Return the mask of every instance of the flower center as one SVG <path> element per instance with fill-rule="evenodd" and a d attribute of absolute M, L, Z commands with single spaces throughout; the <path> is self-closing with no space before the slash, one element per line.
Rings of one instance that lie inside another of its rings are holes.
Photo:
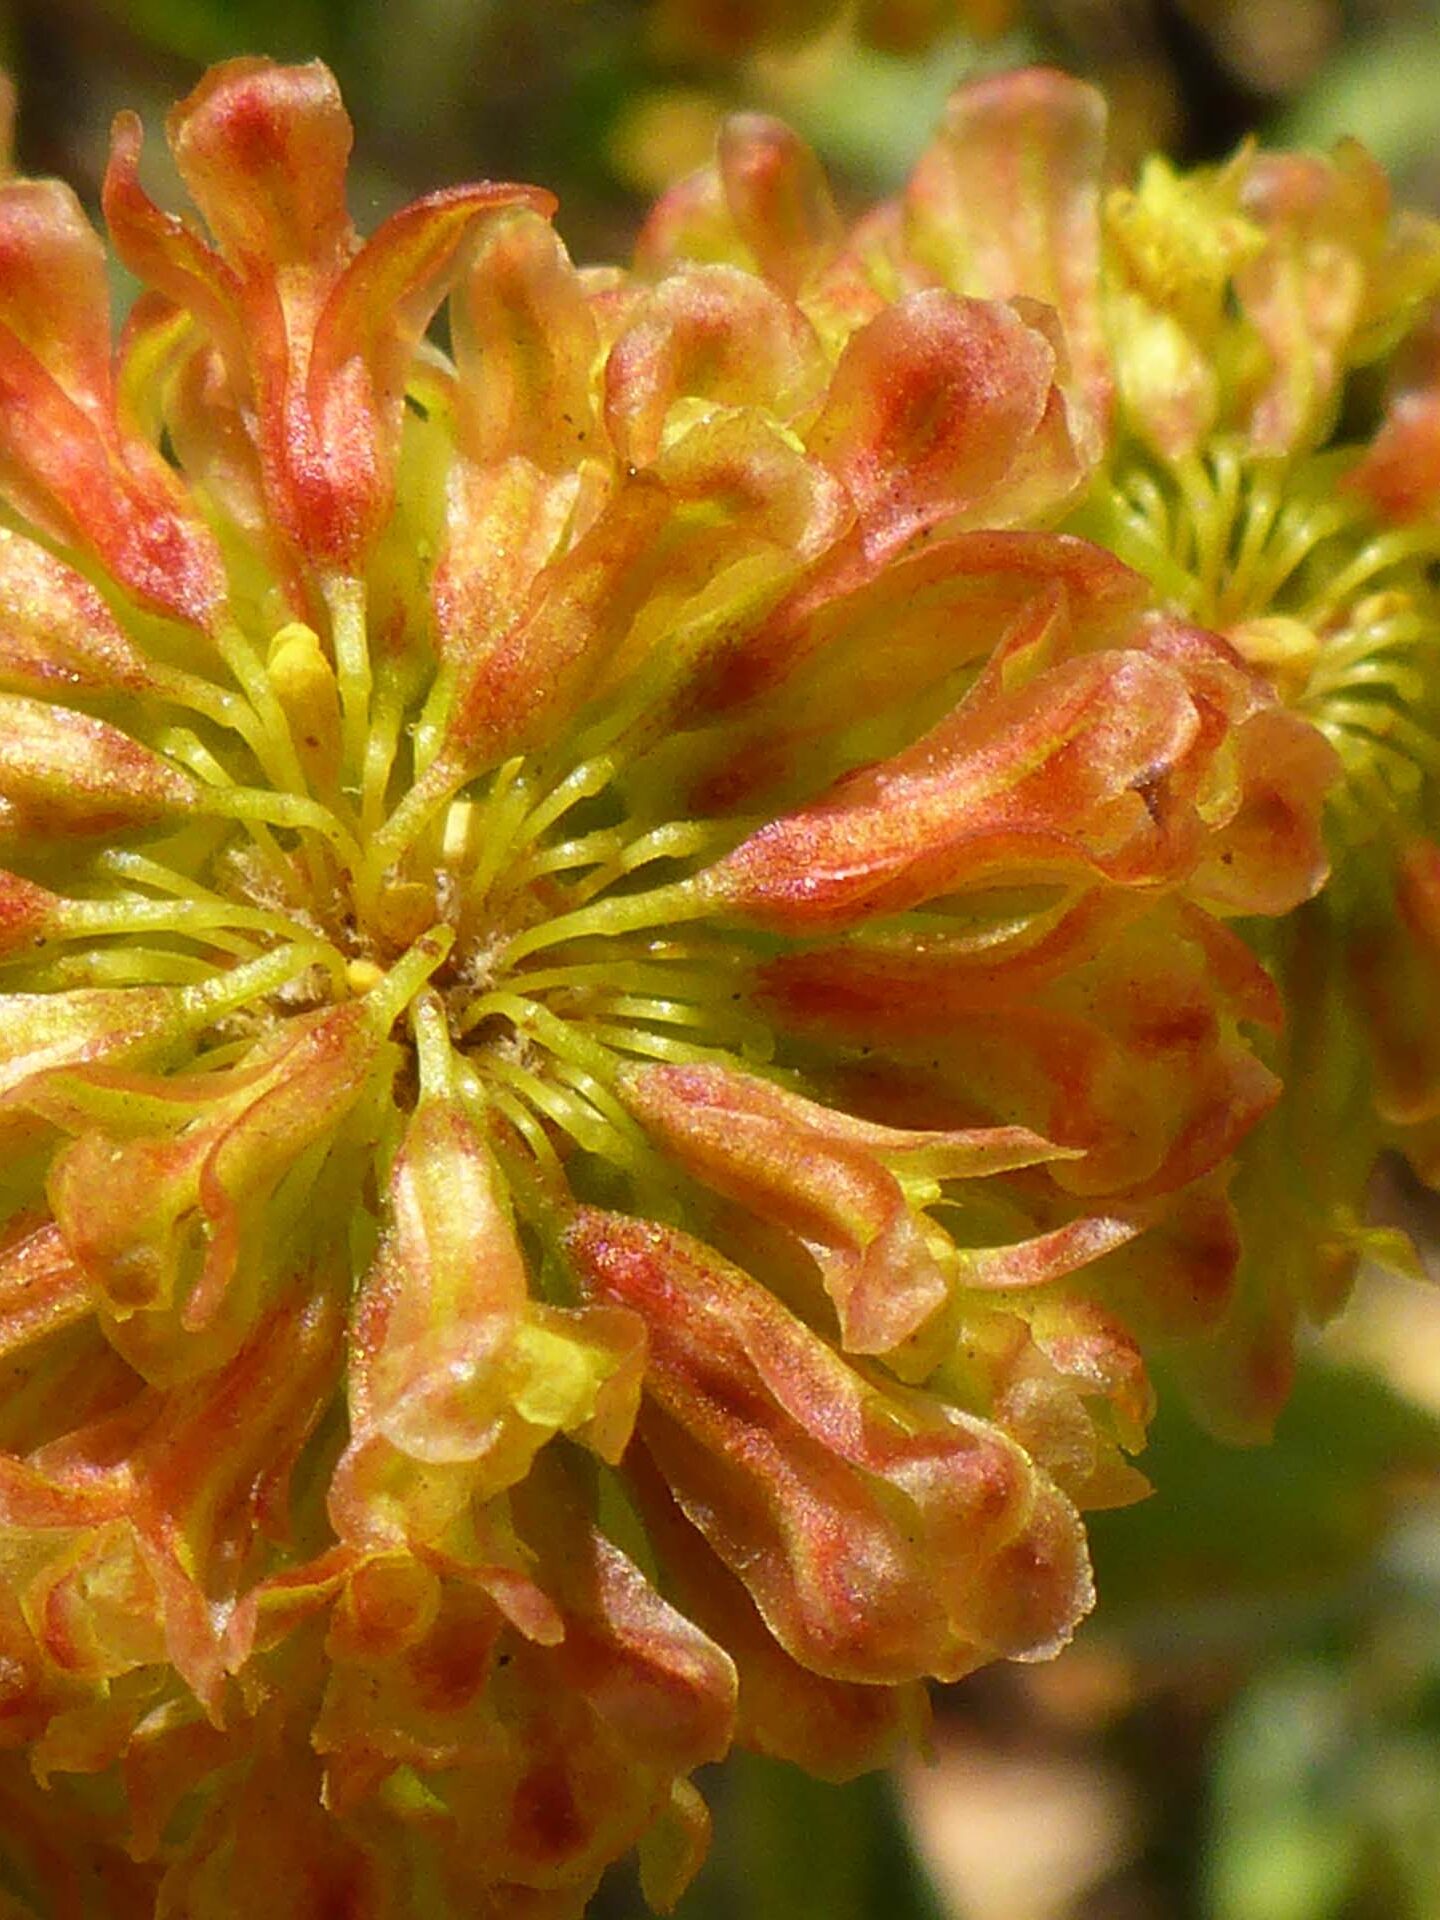
<path fill-rule="evenodd" d="M 692 876 L 737 838 L 738 824 L 664 817 L 665 796 L 632 795 L 618 755 L 560 750 L 470 770 L 446 747 L 438 680 L 369 656 L 360 609 L 340 603 L 326 644 L 312 627 L 291 622 L 272 637 L 264 656 L 235 631 L 225 641 L 238 692 L 210 700 L 195 726 L 158 727 L 148 744 L 198 783 L 195 815 L 142 848 L 109 849 L 95 860 L 83 944 L 52 964 L 52 985 L 203 983 L 218 1012 L 205 1047 L 217 1061 L 332 1006 L 364 1000 L 386 1019 L 405 1056 L 394 1085 L 403 1108 L 447 1049 L 462 1092 L 511 1146 L 515 1192 L 535 1191 L 542 1215 L 562 1189 L 588 1198 L 585 1162 L 617 1169 L 635 1186 L 669 1184 L 616 1088 L 626 1062 L 766 1058 L 769 1033 L 745 1007 L 740 982 L 750 957 L 742 941 L 704 925 L 705 901 Z"/>

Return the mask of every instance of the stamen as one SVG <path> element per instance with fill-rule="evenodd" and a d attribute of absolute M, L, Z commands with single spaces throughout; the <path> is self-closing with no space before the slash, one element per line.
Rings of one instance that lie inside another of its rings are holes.
<path fill-rule="evenodd" d="M 342 782 L 358 795 L 364 787 L 370 703 L 373 682 L 369 651 L 364 582 L 356 579 L 333 576 L 324 583 L 323 593 L 331 619 L 331 637 L 342 718 Z"/>
<path fill-rule="evenodd" d="M 485 1079 L 500 1082 L 532 1108 L 542 1113 L 585 1150 L 603 1157 L 616 1157 L 617 1142 L 612 1128 L 584 1101 L 567 1089 L 554 1086 L 529 1069 L 499 1056 L 486 1060 Z"/>
<path fill-rule="evenodd" d="M 1323 589 L 1308 603 L 1306 613 L 1316 625 L 1326 624 L 1340 609 L 1353 602 L 1360 591 L 1379 574 L 1413 559 L 1440 557 L 1440 537 L 1431 529 L 1405 529 L 1387 532 L 1368 541 L 1345 566 L 1327 580 Z"/>
<path fill-rule="evenodd" d="M 603 861 L 606 885 L 619 868 L 610 864 L 610 859 L 621 851 L 621 843 L 615 829 L 602 829 L 571 841 L 554 842 L 544 849 L 533 851 L 506 876 L 510 883 L 506 891 L 512 893 L 521 890 L 525 884 L 544 875 L 594 867 Z"/>
<path fill-rule="evenodd" d="M 267 742 L 264 730 L 253 710 L 240 695 L 182 670 L 152 662 L 151 670 L 162 698 L 198 714 L 220 728 L 238 735 L 260 768 L 264 771 Z"/>
<path fill-rule="evenodd" d="M 476 803 L 477 813 L 467 828 L 467 846 L 479 846 L 479 856 L 467 877 L 467 893 L 471 901 L 477 904 L 483 901 L 510 851 L 530 798 L 530 788 L 523 778 L 524 760 L 517 755 L 497 768 L 488 793 Z"/>
<path fill-rule="evenodd" d="M 368 842 L 364 856 L 358 854 L 353 870 L 357 877 L 357 892 L 363 908 L 372 906 L 386 874 L 399 863 L 436 814 L 440 812 L 466 782 L 466 773 L 451 762 L 437 760 L 426 770 Z"/>
<path fill-rule="evenodd" d="M 733 1066 L 735 1056 L 731 1050 L 700 1045 L 638 1027 L 620 1026 L 592 1020 L 587 1026 L 587 1033 L 603 1040 L 617 1051 L 635 1054 L 676 1064 L 691 1065 L 712 1062 Z"/>
<path fill-rule="evenodd" d="M 515 1130 L 532 1156 L 533 1164 L 527 1178 L 499 1142 L 494 1143 L 508 1184 L 523 1204 L 523 1209 L 530 1221 L 563 1219 L 573 1206 L 562 1163 L 544 1129 L 524 1101 L 508 1088 L 488 1079 L 483 1087 L 474 1075 L 461 1080 L 461 1097 L 472 1117 L 484 1124 L 492 1110 Z"/>
<path fill-rule="evenodd" d="M 319 803 L 303 795 L 238 787 L 208 789 L 204 799 L 204 810 L 241 821 L 248 827 L 256 824 L 282 827 L 299 833 L 312 832 L 329 842 L 345 867 L 353 871 L 360 866 L 362 857 L 358 844 L 330 811 Z"/>
<path fill-rule="evenodd" d="M 366 745 L 362 779 L 361 822 L 362 837 L 367 838 L 377 830 L 384 816 L 387 793 L 397 754 L 404 713 L 403 691 L 396 673 L 382 671 L 372 709 Z"/>
<path fill-rule="evenodd" d="M 508 1020 L 518 1033 L 534 1041 L 552 1057 L 555 1073 L 581 1095 L 613 1135 L 606 1150 L 621 1153 L 628 1162 L 642 1167 L 653 1158 L 636 1123 L 603 1083 L 613 1078 L 615 1061 L 608 1049 L 596 1043 L 587 1031 L 554 1015 L 544 1006 L 517 993 L 502 990 L 486 996 L 481 1017 L 495 1014 Z"/>
<path fill-rule="evenodd" d="M 293 937 L 298 930 L 278 916 L 223 902 L 156 900 L 140 896 L 123 896 L 108 900 L 75 899 L 68 902 L 63 921 L 56 926 L 54 937 L 62 940 L 157 930 L 205 937 L 206 945 L 226 945 L 247 955 L 254 952 L 254 942 L 220 942 L 216 930 L 244 928 L 274 936 Z"/>
<path fill-rule="evenodd" d="M 254 750 L 267 779 L 276 787 L 297 792 L 305 790 L 305 783 L 285 716 L 258 657 L 247 638 L 237 626 L 229 625 L 221 631 L 217 641 L 220 654 L 243 692 L 261 727 Z"/>
<path fill-rule="evenodd" d="M 388 1027 L 404 1011 L 430 977 L 445 960 L 454 944 L 454 929 L 442 924 L 433 927 L 410 947 L 366 997 L 366 1007 L 378 1024 Z"/>
<path fill-rule="evenodd" d="M 27 974 L 26 990 L 62 992 L 80 987 L 114 987 L 174 985 L 185 987 L 205 982 L 213 976 L 214 966 L 198 956 L 167 949 L 146 948 L 126 945 L 65 954 Z"/>

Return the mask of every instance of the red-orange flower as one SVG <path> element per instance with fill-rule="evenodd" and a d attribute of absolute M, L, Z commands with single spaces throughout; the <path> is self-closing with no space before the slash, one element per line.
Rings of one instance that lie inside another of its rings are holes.
<path fill-rule="evenodd" d="M 1233 1313 L 1221 1340 L 1180 1360 L 1212 1422 L 1253 1436 L 1265 1429 L 1286 1393 L 1295 1318 L 1333 1311 L 1362 1253 L 1400 1250 L 1363 1226 L 1364 1189 L 1381 1146 L 1398 1143 L 1427 1178 L 1434 1164 L 1428 1111 L 1437 1098 L 1426 1044 L 1432 936 L 1415 907 L 1417 874 L 1437 836 L 1436 559 L 1433 299 L 1440 282 L 1440 228 L 1393 207 L 1384 173 L 1354 141 L 1328 155 L 1264 153 L 1248 142 L 1225 165 L 1184 173 L 1153 157 L 1133 185 L 1106 182 L 1104 103 L 1093 89 L 1057 72 L 998 74 L 960 89 L 903 191 L 843 242 L 811 213 L 807 246 L 786 247 L 805 266 L 800 301 L 826 318 L 902 288 L 1049 306 L 1063 354 L 1057 365 L 1073 436 L 1092 464 L 1062 526 L 1095 539 L 1147 577 L 1165 611 L 1219 632 L 1336 749 L 1343 772 L 1328 805 L 1324 839 L 1336 876 L 1302 934 L 1255 925 L 1245 935 L 1277 978 L 1291 1021 L 1261 1052 L 1292 1093 L 1248 1144 L 1238 1197 L 1251 1216 Z M 773 205 L 799 204 L 807 165 L 778 132 L 754 126 L 744 149 L 732 134 L 714 173 L 676 194 L 649 229 L 653 246 L 773 264 L 755 240 L 758 179 Z M 1313 828 L 1283 792 L 1299 766 L 1265 721 L 1244 731 L 1251 777 L 1291 769 L 1247 807 L 1254 846 L 1264 850 Z M 1390 410 L 1378 419 L 1364 370 L 1389 363 Z M 1394 1097 L 1395 1056 L 1404 1052 L 1411 1095 Z M 1254 912 L 1236 893 L 1221 910 Z"/>
<path fill-rule="evenodd" d="M 210 236 L 140 190 L 136 123 L 118 123 L 105 201 L 116 250 L 147 285 L 111 360 L 98 241 L 61 188 L 0 186 L 3 537 L 0 541 L 0 1106 L 7 1222 L 0 1258 L 0 1664 L 10 1676 L 0 1788 L 33 1833 L 24 1898 L 64 1909 L 75 1860 L 101 1862 L 123 1903 L 179 1913 L 577 1914 L 609 1861 L 637 1843 L 651 1900 L 672 1902 L 703 1853 L 706 1817 L 688 1776 L 738 1738 L 838 1777 L 881 1762 L 923 1717 L 923 1679 L 1061 1647 L 1092 1600 L 1080 1511 L 1137 1497 L 1151 1342 L 1204 1337 L 1231 1312 L 1238 1253 L 1231 1157 L 1275 1098 L 1276 988 L 1229 921 L 1289 915 L 1325 878 L 1319 814 L 1336 755 L 1227 645 L 1062 521 L 1093 496 L 1111 413 L 1086 248 L 1017 300 L 1006 263 L 1061 255 L 996 214 L 974 285 L 948 284 L 884 213 L 847 236 L 794 136 L 754 118 L 726 133 L 717 173 L 678 189 L 647 225 L 635 271 L 575 269 L 536 190 L 485 185 L 430 196 L 361 242 L 343 209 L 348 126 L 326 72 L 242 60 L 214 70 L 171 119 L 175 161 Z M 1084 241 L 1084 115 L 1057 138 L 1057 182 Z M 962 107 L 949 134 L 953 180 L 993 136 Z M 422 336 L 448 293 L 453 360 Z"/>

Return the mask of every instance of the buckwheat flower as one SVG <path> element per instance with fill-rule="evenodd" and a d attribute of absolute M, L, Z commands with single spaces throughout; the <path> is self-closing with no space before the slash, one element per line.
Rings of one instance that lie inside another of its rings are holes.
<path fill-rule="evenodd" d="M 716 172 L 661 203 L 632 270 L 574 268 L 535 189 L 486 184 L 429 195 L 360 240 L 343 204 L 350 129 L 328 73 L 239 60 L 213 70 L 170 118 L 170 148 L 200 221 L 148 198 L 137 122 L 118 121 L 103 199 L 114 250 L 146 286 L 112 351 L 102 245 L 63 186 L 18 180 L 0 189 L 0 965 L 0 1362 L 0 1794 L 21 1910 L 172 1914 L 578 1914 L 607 1864 L 638 1842 L 646 1894 L 668 1905 L 702 1856 L 707 1818 L 689 1775 L 739 1740 L 838 1778 L 879 1763 L 924 1721 L 923 1680 L 1058 1650 L 1092 1601 L 1080 1511 L 1137 1497 L 1152 1342 L 1206 1333 L 1229 1311 L 1237 1261 L 1231 1159 L 1280 1089 L 1257 1047 L 1282 1024 L 1277 988 L 1229 920 L 1290 914 L 1325 878 L 1320 811 L 1335 751 L 1223 643 L 1104 548 L 1056 527 L 1097 485 L 1096 362 L 1067 357 L 1052 310 L 933 284 L 865 228 L 847 241 L 813 161 L 769 121 L 731 127 Z M 424 337 L 448 297 L 450 357 Z"/>
<path fill-rule="evenodd" d="M 1326 808 L 1326 841 L 1336 872 L 1321 901 L 1301 916 L 1243 929 L 1281 989 L 1289 1023 L 1260 1050 L 1291 1091 L 1241 1153 L 1235 1193 L 1247 1242 L 1222 1334 L 1175 1358 L 1213 1422 L 1241 1434 L 1261 1432 L 1285 1396 L 1296 1315 L 1334 1310 L 1362 1251 L 1403 1257 L 1403 1248 L 1363 1226 L 1364 1191 L 1378 1150 L 1394 1141 L 1432 1178 L 1440 1089 L 1433 1032 L 1435 769 L 1436 519 L 1426 506 L 1434 460 L 1433 393 L 1424 317 L 1440 280 L 1440 228 L 1392 208 L 1384 174 L 1354 141 L 1327 155 L 1265 153 L 1248 144 L 1222 166 L 1182 172 L 1154 157 L 1133 184 L 1106 185 L 1104 103 L 1091 88 L 1055 72 L 1003 74 L 961 89 L 899 198 L 864 222 L 848 248 L 852 273 L 867 288 L 940 287 L 961 295 L 1047 303 L 1063 329 L 1066 403 L 1093 467 L 1063 527 L 1090 536 L 1149 578 L 1161 609 L 1217 632 L 1335 747 L 1343 773 Z M 1392 362 L 1393 408 L 1382 425 L 1373 391 Z M 1284 816 L 1256 816 L 1257 832 L 1286 833 Z"/>

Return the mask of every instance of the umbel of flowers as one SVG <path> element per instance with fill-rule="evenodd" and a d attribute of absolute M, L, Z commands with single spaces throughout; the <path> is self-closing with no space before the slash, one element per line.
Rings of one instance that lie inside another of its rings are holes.
<path fill-rule="evenodd" d="M 1440 1177 L 1440 929 L 1439 768 L 1440 363 L 1433 300 L 1440 283 L 1440 228 L 1392 209 L 1385 175 L 1353 140 L 1328 155 L 1240 151 L 1226 165 L 1185 175 L 1152 158 L 1134 186 L 1105 186 L 1103 103 L 1092 89 L 1054 72 L 1029 72 L 962 90 L 900 199 L 869 222 L 869 246 L 900 278 L 982 295 L 1044 299 L 1061 321 L 1070 366 L 1069 401 L 1092 433 L 1097 466 L 1065 526 L 1093 537 L 1150 578 L 1160 603 L 1218 632 L 1335 746 L 1342 776 L 1329 796 L 1326 829 L 1334 870 L 1323 897 L 1300 913 L 1243 929 L 1282 991 L 1286 1028 L 1260 1050 L 1287 1090 L 1240 1152 L 1233 1186 L 1246 1242 L 1220 1338 L 1180 1356 L 1178 1371 L 1214 1425 L 1243 1438 L 1264 1434 L 1288 1389 L 1296 1316 L 1334 1311 L 1362 1252 L 1403 1260 L 1407 1249 L 1364 1225 L 1364 1193 L 1378 1151 L 1398 1146 L 1425 1181 Z"/>
<path fill-rule="evenodd" d="M 1093 1600 L 1079 1511 L 1133 1500 L 1158 1352 L 1221 1423 L 1246 1429 L 1274 1412 L 1296 1311 L 1331 1305 L 1360 1247 L 1359 1189 L 1384 1138 L 1430 1138 L 1440 860 L 1427 843 L 1430 494 L 1396 482 L 1438 468 L 1423 361 L 1368 454 L 1323 451 L 1360 361 L 1391 350 L 1440 274 L 1433 236 L 1393 224 L 1369 163 L 1257 157 L 1187 181 L 1162 169 L 1102 204 L 1097 103 L 1059 76 L 1014 76 L 965 93 L 902 201 L 845 230 L 812 157 L 779 125 L 745 118 L 647 223 L 633 270 L 574 268 L 535 189 L 487 185 L 431 194 L 360 240 L 344 207 L 349 127 L 328 73 L 241 60 L 214 70 L 170 119 L 170 147 L 200 221 L 150 200 L 135 120 L 117 122 L 103 200 L 113 250 L 146 288 L 113 344 L 103 246 L 64 186 L 18 180 L 0 188 L 0 1191 L 0 1886 L 18 1914 L 206 1919 L 579 1914 L 605 1866 L 638 1842 L 646 1894 L 669 1905 L 703 1854 L 707 1818 L 689 1775 L 737 1741 L 837 1778 L 883 1762 L 924 1720 L 923 1680 L 1057 1651 Z M 1292 1161 L 1310 1134 L 1330 1141 L 1335 1188 L 1296 1198 Z M 447 300 L 450 357 L 425 337 Z"/>

